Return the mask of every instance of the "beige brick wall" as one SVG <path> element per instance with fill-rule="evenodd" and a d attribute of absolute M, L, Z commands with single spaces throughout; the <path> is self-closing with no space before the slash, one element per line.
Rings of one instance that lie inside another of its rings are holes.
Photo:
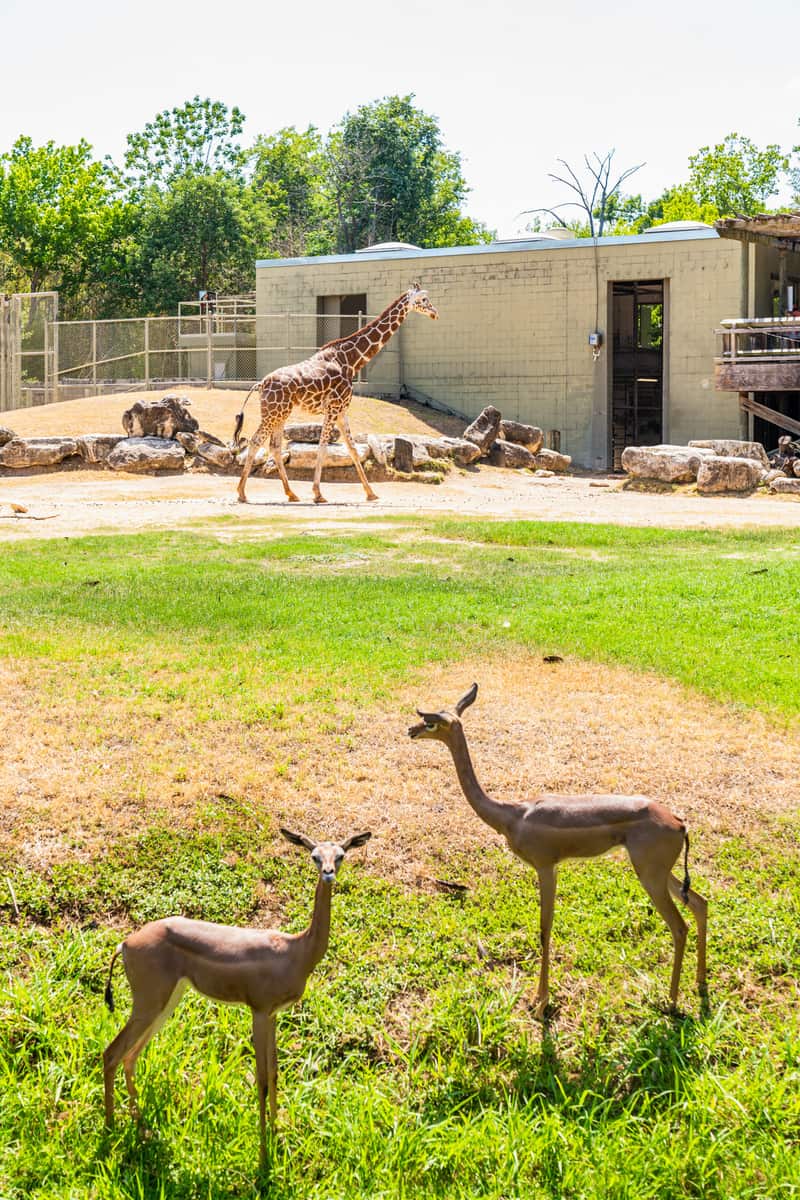
<path fill-rule="evenodd" d="M 412 314 L 398 335 L 367 369 L 368 387 L 395 394 L 402 382 L 471 417 L 491 402 L 507 416 L 561 431 L 562 446 L 580 465 L 606 467 L 610 376 L 610 284 L 615 281 L 664 279 L 666 294 L 665 381 L 665 438 L 679 442 L 702 436 L 737 437 L 740 428 L 737 396 L 713 391 L 714 330 L 722 318 L 743 314 L 742 244 L 713 236 L 688 240 L 615 239 L 598 245 L 596 265 L 593 243 L 507 250 L 367 259 L 361 257 L 260 267 L 257 271 L 257 313 L 283 312 L 314 313 L 317 296 L 366 292 L 370 314 L 376 314 L 418 278 L 441 313 L 437 323 Z M 606 337 L 600 358 L 594 363 L 587 336 L 595 327 L 596 293 L 599 297 L 599 327 Z"/>

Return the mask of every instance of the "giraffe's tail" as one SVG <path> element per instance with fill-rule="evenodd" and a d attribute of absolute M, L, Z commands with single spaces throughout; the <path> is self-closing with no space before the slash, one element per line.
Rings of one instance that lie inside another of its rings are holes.
<path fill-rule="evenodd" d="M 240 410 L 236 417 L 233 435 L 233 444 L 237 446 L 244 420 L 244 409 L 252 393 L 260 386 L 257 381 L 249 390 L 247 394 Z"/>

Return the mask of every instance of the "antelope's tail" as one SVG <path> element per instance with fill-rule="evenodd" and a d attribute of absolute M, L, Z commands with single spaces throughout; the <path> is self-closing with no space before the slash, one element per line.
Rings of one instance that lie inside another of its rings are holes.
<path fill-rule="evenodd" d="M 689 836 L 687 831 L 684 831 L 684 876 L 681 891 L 681 897 L 684 902 L 687 901 L 691 883 L 688 867 L 689 843 Z"/>
<path fill-rule="evenodd" d="M 115 963 L 122 951 L 122 942 L 117 947 L 112 957 L 109 968 L 104 996 L 105 1002 L 110 1011 L 114 1013 L 114 1004 L 112 988 L 112 975 Z"/>
<path fill-rule="evenodd" d="M 249 390 L 247 394 L 240 410 L 236 417 L 233 438 L 233 444 L 238 443 L 239 436 L 241 432 L 244 420 L 244 409 L 252 393 L 259 387 L 259 383 L 255 383 Z"/>

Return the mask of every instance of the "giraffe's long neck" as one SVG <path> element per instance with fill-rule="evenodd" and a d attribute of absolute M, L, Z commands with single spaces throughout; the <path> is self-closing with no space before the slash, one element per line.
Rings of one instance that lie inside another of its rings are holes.
<path fill-rule="evenodd" d="M 353 373 L 357 373 L 373 358 L 400 327 L 410 311 L 408 294 L 404 293 L 391 304 L 375 319 L 357 331 L 349 338 L 340 340 L 337 344 L 337 351 L 346 361 Z"/>
<path fill-rule="evenodd" d="M 310 965 L 310 970 L 314 969 L 324 956 L 328 947 L 330 928 L 331 900 L 333 888 L 333 883 L 326 883 L 320 878 L 316 887 L 314 908 L 310 924 L 301 936 L 305 944 L 306 952 Z"/>

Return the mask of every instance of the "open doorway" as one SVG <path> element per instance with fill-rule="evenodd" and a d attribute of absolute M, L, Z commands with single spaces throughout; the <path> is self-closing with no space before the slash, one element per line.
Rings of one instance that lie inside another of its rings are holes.
<path fill-rule="evenodd" d="M 621 454 L 627 445 L 658 445 L 663 439 L 663 354 L 664 332 L 664 280 L 618 282 L 612 283 L 612 375 L 611 398 L 611 462 L 614 470 L 621 470 Z"/>

